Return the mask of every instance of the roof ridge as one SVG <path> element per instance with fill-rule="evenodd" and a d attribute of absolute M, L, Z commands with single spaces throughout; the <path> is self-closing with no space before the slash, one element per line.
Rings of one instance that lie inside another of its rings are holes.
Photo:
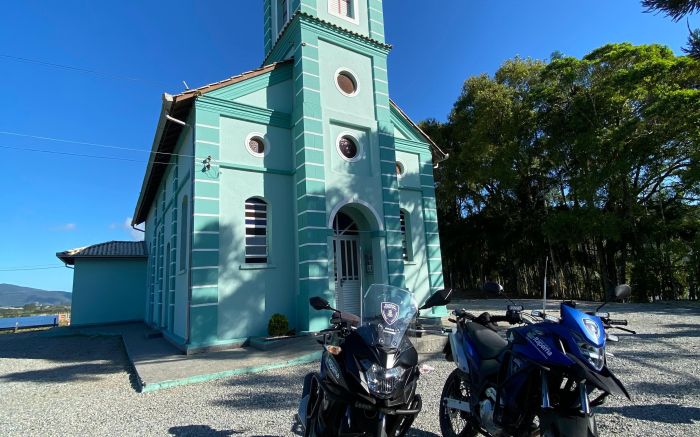
<path fill-rule="evenodd" d="M 267 64 L 257 68 L 214 82 L 192 89 L 183 92 L 175 95 L 172 97 L 182 97 L 188 94 L 196 94 L 196 93 L 221 84 L 251 75 L 252 74 L 258 73 L 268 69 L 272 69 L 278 65 L 292 62 L 291 59 L 286 59 L 288 60 L 278 61 L 273 63 Z"/>

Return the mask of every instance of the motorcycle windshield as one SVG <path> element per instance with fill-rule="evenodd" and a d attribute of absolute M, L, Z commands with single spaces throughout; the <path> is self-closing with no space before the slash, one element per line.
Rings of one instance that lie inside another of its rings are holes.
<path fill-rule="evenodd" d="M 372 284 L 363 297 L 362 306 L 361 325 L 357 332 L 370 347 L 380 347 L 386 349 L 398 349 L 402 343 L 402 339 L 419 308 L 411 292 L 400 288 L 388 285 Z"/>

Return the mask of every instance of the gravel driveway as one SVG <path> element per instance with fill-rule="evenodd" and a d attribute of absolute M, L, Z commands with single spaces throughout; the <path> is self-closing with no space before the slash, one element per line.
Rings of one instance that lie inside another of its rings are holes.
<path fill-rule="evenodd" d="M 45 338 L 36 333 L 0 335 L 0 436 L 69 435 L 282 436 L 292 435 L 290 430 L 304 375 L 318 367 L 312 364 L 141 394 L 135 392 L 121 342 L 116 338 L 77 337 Z M 610 308 L 616 317 L 629 319 L 631 328 L 638 330 L 638 336 L 620 335 L 620 342 L 608 347 L 616 355 L 608 364 L 625 384 L 633 397 L 632 401 L 616 398 L 599 408 L 599 427 L 602 435 L 631 436 L 649 435 L 670 436 L 700 435 L 700 307 L 685 305 L 630 305 Z M 415 422 L 411 436 L 439 436 L 437 410 L 440 388 L 454 365 L 435 355 L 422 357 L 436 370 L 420 379 L 419 390 L 424 400 L 424 409 Z M 488 304 L 476 305 L 469 309 L 490 309 Z"/>

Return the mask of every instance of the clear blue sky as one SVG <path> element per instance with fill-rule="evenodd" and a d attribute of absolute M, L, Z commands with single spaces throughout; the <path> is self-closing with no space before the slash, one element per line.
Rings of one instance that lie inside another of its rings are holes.
<path fill-rule="evenodd" d="M 3 101 L 0 107 L 0 131 L 150 150 L 163 92 L 177 93 L 183 89 L 183 79 L 192 87 L 209 83 L 258 67 L 262 59 L 262 0 L 182 0 L 98 2 L 85 0 L 41 1 L 4 2 L 0 8 L 3 23 L 0 27 L 0 83 Z M 390 92 L 393 99 L 416 121 L 430 117 L 445 120 L 467 76 L 494 72 L 503 61 L 516 55 L 545 59 L 555 50 L 578 57 L 608 42 L 657 43 L 668 45 L 678 54 L 687 37 L 685 22 L 675 23 L 664 17 L 644 14 L 638 0 L 543 0 L 535 1 L 451 0 L 429 1 L 384 0 L 387 41 L 395 46 L 389 57 Z M 132 239 L 132 234 L 125 224 L 133 213 L 145 168 L 147 153 L 41 140 L 0 133 L 0 258 L 0 281 L 45 289 L 71 290 L 73 271 L 63 268 L 9 272 L 5 270 L 34 266 L 61 266 L 54 254 L 58 251 L 105 241 Z M 120 161 L 10 150 L 10 146 L 124 158 Z M 14 59 L 18 57 L 101 72 L 96 74 Z M 690 23 L 700 27 L 700 17 L 695 16 Z"/>

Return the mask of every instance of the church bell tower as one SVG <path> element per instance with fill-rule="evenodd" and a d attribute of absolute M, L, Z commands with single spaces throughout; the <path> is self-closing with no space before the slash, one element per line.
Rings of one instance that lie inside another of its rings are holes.
<path fill-rule="evenodd" d="M 382 0 L 264 0 L 265 65 L 288 60 L 293 63 L 293 88 L 292 139 L 295 156 L 295 183 L 298 249 L 299 299 L 299 319 L 309 320 L 308 330 L 325 326 L 326 320 L 320 315 L 308 313 L 308 296 L 325 295 L 333 300 L 334 271 L 332 266 L 335 246 L 329 243 L 328 229 L 335 213 L 334 205 L 344 202 L 367 205 L 367 211 L 372 211 L 378 222 L 371 231 L 372 251 L 366 251 L 358 263 L 365 268 L 366 280 L 405 287 L 404 269 L 394 135 L 388 87 L 387 56 L 391 48 L 385 42 Z M 365 266 L 373 262 L 373 269 Z"/>

